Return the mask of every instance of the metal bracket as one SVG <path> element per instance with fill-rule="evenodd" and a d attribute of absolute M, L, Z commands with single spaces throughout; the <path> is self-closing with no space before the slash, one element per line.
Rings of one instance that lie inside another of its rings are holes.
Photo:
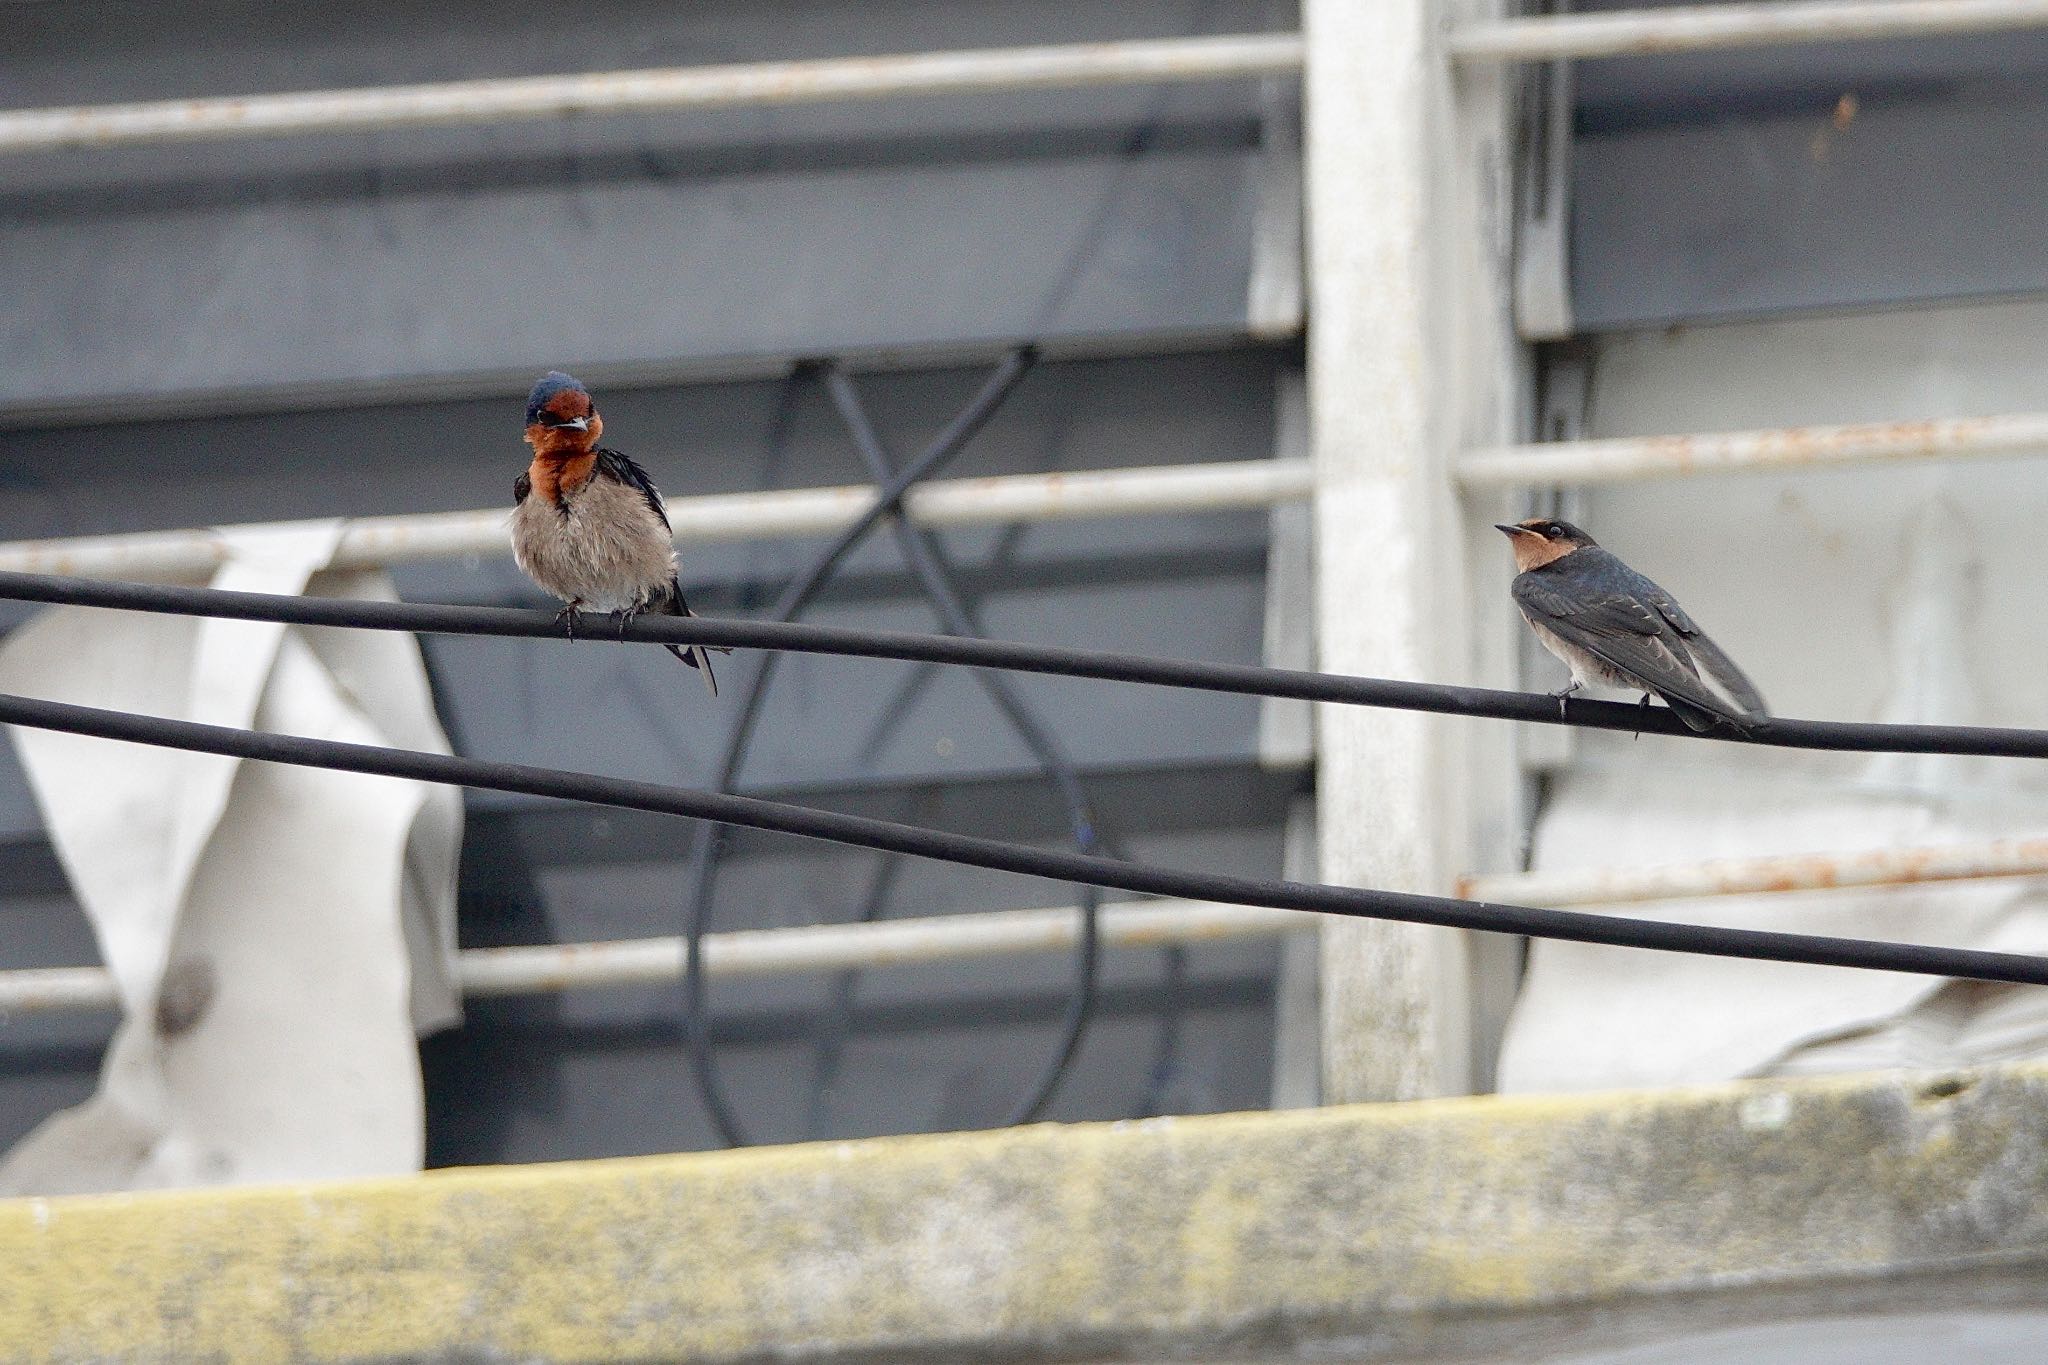
<path fill-rule="evenodd" d="M 1254 209 L 1246 303 L 1247 331 L 1258 340 L 1285 340 L 1299 335 L 1305 325 L 1304 229 L 1301 111 L 1297 81 L 1270 77 L 1260 84 L 1261 145 L 1253 168 Z"/>
<path fill-rule="evenodd" d="M 1580 440 L 1585 433 L 1590 406 L 1593 365 L 1591 349 L 1581 346 L 1548 348 L 1539 370 L 1536 433 L 1542 443 Z M 1524 771 L 1545 772 L 1565 766 L 1576 751 L 1576 732 L 1563 726 L 1520 726 L 1519 752 Z M 1522 631 L 1517 661 L 1517 685 L 1526 690 L 1548 690 L 1563 683 L 1556 662 L 1527 631 Z M 1585 499 L 1583 489 L 1573 486 L 1531 489 L 1522 514 L 1578 521 Z"/>
<path fill-rule="evenodd" d="M 1306 501 L 1278 503 L 1270 513 L 1265 587 L 1263 659 L 1267 666 L 1313 670 L 1316 650 L 1313 596 L 1312 509 Z M 1257 750 L 1260 765 L 1272 771 L 1307 767 L 1314 759 L 1314 716 L 1312 703 L 1296 699 L 1261 698 Z M 1274 459 L 1306 459 L 1309 447 L 1307 398 L 1303 374 L 1290 368 L 1277 380 Z"/>
<path fill-rule="evenodd" d="M 1574 334 L 1569 275 L 1569 201 L 1574 83 L 1570 62 L 1554 61 L 1529 67 L 1524 76 L 1520 160 L 1522 171 L 1518 198 L 1513 288 L 1516 329 L 1523 340 L 1558 340 Z"/>
<path fill-rule="evenodd" d="M 1273 1069 L 1269 1104 L 1274 1110 L 1315 1107 L 1321 1103 L 1320 925 L 1295 930 L 1282 938 L 1275 988 Z M 1283 876 L 1291 880 L 1313 881 L 1319 878 L 1315 800 L 1312 796 L 1298 797 L 1289 809 L 1283 844 Z"/>

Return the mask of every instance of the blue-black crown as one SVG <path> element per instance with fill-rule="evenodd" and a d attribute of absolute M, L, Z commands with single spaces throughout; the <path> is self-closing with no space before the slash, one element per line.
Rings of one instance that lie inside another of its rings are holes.
<path fill-rule="evenodd" d="M 539 420 L 543 406 L 554 396 L 564 391 L 588 392 L 583 384 L 568 374 L 558 371 L 550 371 L 537 381 L 530 392 L 526 412 L 526 424 L 531 425 Z"/>

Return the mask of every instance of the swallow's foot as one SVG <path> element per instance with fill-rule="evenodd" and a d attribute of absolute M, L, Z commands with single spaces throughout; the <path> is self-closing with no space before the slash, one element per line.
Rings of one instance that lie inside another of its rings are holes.
<path fill-rule="evenodd" d="M 1568 719 L 1567 710 L 1567 699 L 1581 689 L 1581 683 L 1575 679 L 1566 687 L 1550 694 L 1554 698 L 1559 702 L 1560 720 Z"/>
<path fill-rule="evenodd" d="M 1632 738 L 1639 740 L 1642 732 L 1642 724 L 1649 711 L 1651 699 L 1651 693 L 1645 692 L 1640 699 L 1638 709 L 1637 725 Z"/>
<path fill-rule="evenodd" d="M 576 599 L 568 604 L 557 614 L 556 623 L 564 627 L 567 639 L 573 642 L 576 638 L 576 619 L 582 605 L 581 599 Z"/>
<path fill-rule="evenodd" d="M 616 620 L 619 643 L 624 643 L 626 639 L 626 632 L 631 622 L 641 614 L 644 608 L 627 608 L 614 613 Z"/>

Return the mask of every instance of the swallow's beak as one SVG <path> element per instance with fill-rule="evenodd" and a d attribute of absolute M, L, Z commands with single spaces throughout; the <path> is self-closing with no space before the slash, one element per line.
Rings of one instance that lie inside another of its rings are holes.
<path fill-rule="evenodd" d="M 579 431 L 588 431 L 589 418 L 579 417 L 578 418 L 566 420 L 552 424 L 558 429 L 571 429 Z"/>
<path fill-rule="evenodd" d="M 1495 528 L 1511 536 L 1534 533 L 1530 528 L 1509 524 L 1495 524 Z"/>

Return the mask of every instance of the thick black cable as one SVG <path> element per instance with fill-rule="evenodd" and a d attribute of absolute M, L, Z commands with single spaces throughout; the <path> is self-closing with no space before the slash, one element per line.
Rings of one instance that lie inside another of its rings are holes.
<path fill-rule="evenodd" d="M 1146 895 L 1260 906 L 1643 949 L 2033 985 L 2048 985 L 2048 957 L 1947 947 L 1674 923 L 1366 889 L 1268 880 L 1155 867 L 1092 855 L 1044 849 L 755 798 L 439 754 L 243 730 L 0 694 L 0 723 L 253 760 L 401 778 L 704 820 Z"/>
<path fill-rule="evenodd" d="M 1026 346 L 1014 350 L 997 363 L 970 401 L 918 456 L 877 489 L 875 502 L 834 536 L 806 569 L 787 584 L 769 613 L 775 623 L 787 625 L 810 604 L 848 553 L 865 539 L 882 520 L 898 511 L 906 491 L 953 459 L 994 414 L 1001 403 L 1037 362 L 1037 348 Z M 745 1145 L 748 1139 L 720 1081 L 708 1029 L 701 945 L 708 928 L 723 843 L 721 830 L 714 824 L 700 828 L 691 848 L 691 872 L 684 904 L 684 1019 L 693 1079 L 714 1128 L 729 1146 Z M 732 790 L 749 749 L 780 655 L 770 652 L 759 655 L 740 690 L 740 700 L 729 725 L 714 786 L 720 793 Z"/>
<path fill-rule="evenodd" d="M 1084 884 L 1077 899 L 1081 930 L 1077 941 L 1068 1004 L 1050 1056 L 1003 1123 L 1010 1127 L 1035 1120 L 1052 1098 L 1075 1057 L 1093 1015 L 1100 960 L 1100 890 Z M 1043 773 L 1050 777 L 1065 808 L 1073 841 L 1078 852 L 1122 854 L 1099 837 L 1098 824 L 1081 784 L 1078 771 L 1050 729 L 1022 697 L 1005 673 L 975 668 L 970 673 L 1031 752 Z M 948 635 L 981 636 L 984 632 L 962 599 L 944 551 L 933 536 L 899 514 L 888 517 L 888 526 L 902 556 Z M 893 459 L 871 421 L 854 381 L 842 365 L 834 363 L 825 370 L 826 389 L 872 476 L 883 486 L 895 476 Z M 848 971 L 841 977 L 849 994 L 855 973 Z"/>
<path fill-rule="evenodd" d="M 2010 727 L 1881 724 L 1769 718 L 1740 733 L 1725 726 L 1703 733 L 1690 732 L 1667 707 L 1572 699 L 1565 705 L 1551 695 L 1234 664 L 1214 663 L 944 635 L 860 630 L 766 621 L 641 616 L 623 628 L 627 642 L 697 644 L 949 664 L 1202 690 L 1823 751 L 1916 753 L 2048 759 L 2048 730 Z M 564 631 L 552 612 L 289 596 L 0 572 L 0 598 L 187 615 L 438 634 L 562 639 Z M 579 627 L 579 648 L 616 631 L 589 620 Z"/>

